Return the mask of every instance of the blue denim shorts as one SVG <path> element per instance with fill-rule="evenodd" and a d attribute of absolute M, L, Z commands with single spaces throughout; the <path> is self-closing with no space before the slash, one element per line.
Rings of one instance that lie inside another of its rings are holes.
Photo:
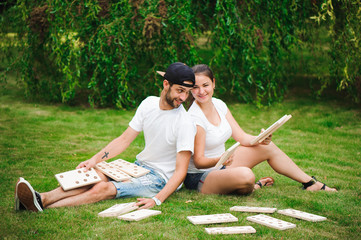
<path fill-rule="evenodd" d="M 184 184 L 187 189 L 196 190 L 200 191 L 206 178 L 210 172 L 214 171 L 216 170 L 211 170 L 207 171 L 199 173 L 187 173 L 186 178 L 184 182 Z M 223 166 L 220 170 L 225 169 L 225 166 Z"/>
<path fill-rule="evenodd" d="M 136 160 L 135 164 L 142 167 L 150 170 L 151 171 L 147 174 L 138 178 L 132 178 L 128 181 L 124 182 L 119 182 L 112 180 L 111 181 L 114 185 L 117 191 L 115 198 L 136 197 L 153 197 L 159 192 L 163 189 L 166 184 L 166 180 L 159 174 L 151 168 L 147 166 L 139 164 Z"/>

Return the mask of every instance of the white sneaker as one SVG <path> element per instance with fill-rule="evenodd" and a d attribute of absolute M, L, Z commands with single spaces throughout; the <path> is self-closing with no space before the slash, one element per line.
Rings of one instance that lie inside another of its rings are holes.
<path fill-rule="evenodd" d="M 27 210 L 36 212 L 40 211 L 43 211 L 43 208 L 41 200 L 40 194 L 35 191 L 34 190 L 28 181 L 27 182 L 24 178 L 20 178 L 17 184 L 16 191 L 16 196 L 18 197 L 20 204 L 21 202 L 26 209 Z"/>

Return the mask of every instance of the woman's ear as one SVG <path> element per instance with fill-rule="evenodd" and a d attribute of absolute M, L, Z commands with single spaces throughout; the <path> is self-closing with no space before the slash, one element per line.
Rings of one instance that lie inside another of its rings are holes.
<path fill-rule="evenodd" d="M 213 89 L 215 89 L 216 84 L 216 80 L 217 79 L 213 78 Z"/>

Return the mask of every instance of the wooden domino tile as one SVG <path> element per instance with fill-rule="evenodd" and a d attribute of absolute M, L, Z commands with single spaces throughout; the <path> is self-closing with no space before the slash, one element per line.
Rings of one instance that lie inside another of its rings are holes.
<path fill-rule="evenodd" d="M 232 211 L 244 212 L 261 213 L 273 213 L 278 209 L 276 208 L 260 207 L 256 207 L 240 206 L 234 206 L 229 209 Z"/>
<path fill-rule="evenodd" d="M 195 225 L 202 224 L 211 224 L 220 223 L 233 222 L 237 222 L 238 220 L 238 218 L 229 213 L 224 213 L 226 214 L 222 214 L 204 215 L 192 216 L 188 216 L 187 219 Z"/>
<path fill-rule="evenodd" d="M 150 170 L 144 168 L 137 165 L 133 163 L 131 163 L 121 159 L 120 159 L 113 161 L 110 163 L 119 168 L 124 172 L 128 174 L 133 177 L 139 177 L 144 175 L 150 172 Z"/>
<path fill-rule="evenodd" d="M 259 134 L 256 138 L 251 141 L 250 144 L 253 145 L 257 143 L 257 142 L 259 143 L 261 142 L 270 135 L 274 132 L 285 123 L 293 116 L 291 115 L 285 115 L 282 117 L 263 132 Z"/>
<path fill-rule="evenodd" d="M 135 205 L 135 202 L 131 202 L 129 203 L 115 204 L 115 205 L 99 213 L 98 212 L 98 216 L 103 217 L 114 217 L 130 212 L 139 208 L 139 207 Z"/>
<path fill-rule="evenodd" d="M 209 234 L 239 234 L 252 233 L 256 233 L 256 231 L 253 227 L 249 226 L 234 226 L 230 227 L 219 227 L 209 228 L 205 228 L 205 231 Z"/>
<path fill-rule="evenodd" d="M 55 175 L 55 177 L 63 189 L 65 191 L 66 191 L 84 186 L 97 183 L 101 181 L 101 179 L 95 170 L 93 169 L 90 170 L 85 172 L 84 169 L 86 168 L 80 168 L 82 169 L 77 169 L 61 173 Z"/>
<path fill-rule="evenodd" d="M 327 220 L 327 218 L 322 216 L 317 215 L 292 209 L 286 209 L 282 210 L 279 210 L 276 212 L 287 216 L 288 216 L 303 220 L 315 222 Z"/>
<path fill-rule="evenodd" d="M 131 178 L 131 176 L 127 174 L 117 167 L 112 165 L 113 164 L 109 163 L 103 161 L 103 162 L 97 164 L 96 167 L 97 169 L 109 177 L 115 180 L 116 181 L 122 181 L 127 180 Z"/>
<path fill-rule="evenodd" d="M 161 211 L 146 209 L 142 209 L 133 212 L 118 216 L 119 219 L 129 221 L 139 221 L 143 219 L 148 218 L 148 217 L 157 215 L 161 214 Z"/>
<path fill-rule="evenodd" d="M 295 228 L 296 226 L 295 224 L 291 223 L 278 219 L 268 216 L 267 215 L 259 214 L 260 215 L 251 216 L 247 217 L 247 220 L 250 221 L 263 225 L 280 230 L 284 230 L 292 228 Z"/>
<path fill-rule="evenodd" d="M 228 149 L 226 151 L 221 157 L 220 159 L 215 166 L 215 168 L 216 168 L 220 167 L 223 163 L 227 161 L 228 159 L 235 151 L 240 144 L 238 141 L 237 143 L 236 143 Z"/>

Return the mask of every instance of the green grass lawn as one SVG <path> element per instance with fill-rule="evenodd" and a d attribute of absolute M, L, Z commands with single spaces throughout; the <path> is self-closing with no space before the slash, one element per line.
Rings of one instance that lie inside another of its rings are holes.
<path fill-rule="evenodd" d="M 274 134 L 273 141 L 291 157 L 305 172 L 338 189 L 339 193 L 315 192 L 308 192 L 301 190 L 301 184 L 277 174 L 265 162 L 254 168 L 255 177 L 272 176 L 276 182 L 273 187 L 264 188 L 248 196 L 233 196 L 203 195 L 183 189 L 173 195 L 162 205 L 153 209 L 161 210 L 162 214 L 137 222 L 127 222 L 114 218 L 98 218 L 97 213 L 116 204 L 134 201 L 135 198 L 105 201 L 90 205 L 47 210 L 42 213 L 14 212 L 14 189 L 17 179 L 21 176 L 28 180 L 38 192 L 47 191 L 59 186 L 53 174 L 74 169 L 79 162 L 89 158 L 125 130 L 134 113 L 129 111 L 106 109 L 94 109 L 34 103 L 25 101 L 19 89 L 9 81 L 8 85 L 0 90 L 0 212 L 1 216 L 0 231 L 0 239 L 207 239 L 211 237 L 205 232 L 204 227 L 252 225 L 258 232 L 254 234 L 244 235 L 225 235 L 211 236 L 215 239 L 232 239 L 236 237 L 250 239 L 360 239 L 361 214 L 361 112 L 354 107 L 332 100 L 317 101 L 303 97 L 287 98 L 284 102 L 262 110 L 246 104 L 231 104 L 230 108 L 243 130 L 256 135 L 260 129 L 268 126 L 284 114 L 292 114 L 293 118 Z M 232 212 L 240 220 L 236 223 L 209 225 L 193 225 L 185 218 L 189 216 L 230 212 L 229 208 L 236 205 L 251 206 L 275 207 L 279 209 L 292 208 L 327 217 L 327 221 L 315 223 L 298 220 L 275 213 L 270 216 L 297 224 L 296 228 L 283 231 L 273 229 L 247 221 L 246 217 L 255 214 Z M 133 162 L 136 154 L 143 149 L 144 142 L 141 134 L 120 157 Z M 230 146 L 235 142 L 230 140 L 226 146 Z"/>

